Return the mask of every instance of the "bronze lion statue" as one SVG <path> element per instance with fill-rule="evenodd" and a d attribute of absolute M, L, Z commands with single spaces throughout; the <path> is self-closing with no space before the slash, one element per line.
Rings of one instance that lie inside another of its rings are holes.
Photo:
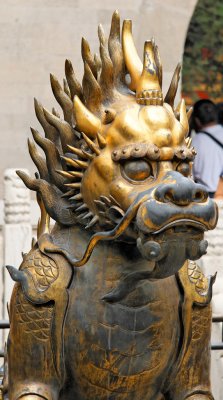
<path fill-rule="evenodd" d="M 82 85 L 77 80 L 71 62 L 66 60 L 64 86 L 51 74 L 52 91 L 63 112 L 62 118 L 54 108 L 52 114 L 35 101 L 36 115 L 45 133 L 45 138 L 32 128 L 33 139 L 46 155 L 40 154 L 34 142 L 28 141 L 30 155 L 38 170 L 34 179 L 19 170 L 19 175 L 29 189 L 36 191 L 41 212 L 37 241 L 33 240 L 32 249 L 25 255 L 19 269 L 7 266 L 15 285 L 10 306 L 10 333 L 7 346 L 6 371 L 3 387 L 4 399 L 16 400 L 208 400 L 213 399 L 209 381 L 211 313 L 210 306 L 214 277 L 205 277 L 195 262 L 206 252 L 207 243 L 204 239 L 204 231 L 214 228 L 217 222 L 217 207 L 203 186 L 195 183 L 191 177 L 191 166 L 196 153 L 188 136 L 188 114 L 183 99 L 176 108 L 174 104 L 181 66 L 176 67 L 167 95 L 162 94 L 162 67 L 158 50 L 154 40 L 145 41 L 143 63 L 139 58 L 134 45 L 130 20 L 125 20 L 120 33 L 120 18 L 117 10 L 113 15 L 108 39 L 99 25 L 100 57 L 92 54 L 86 40 L 82 39 L 82 54 L 84 69 Z M 56 222 L 50 229 L 50 217 Z"/>

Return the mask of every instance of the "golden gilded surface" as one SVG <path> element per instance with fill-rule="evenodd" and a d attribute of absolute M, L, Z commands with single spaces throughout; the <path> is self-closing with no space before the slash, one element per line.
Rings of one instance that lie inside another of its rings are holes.
<path fill-rule="evenodd" d="M 211 319 L 210 303 L 215 277 L 206 278 L 195 262 L 206 252 L 207 244 L 203 237 L 204 231 L 215 227 L 217 220 L 217 208 L 202 185 L 195 184 L 191 178 L 191 166 L 196 153 L 188 136 L 188 120 L 191 110 L 187 113 L 184 99 L 174 106 L 181 65 L 177 66 L 166 95 L 162 94 L 162 66 L 157 46 L 153 39 L 145 43 L 142 63 L 134 46 L 131 21 L 125 19 L 121 34 L 119 14 L 116 10 L 112 18 L 110 34 L 107 39 L 101 24 L 98 29 L 100 57 L 92 54 L 88 42 L 82 39 L 82 56 L 85 69 L 81 85 L 77 79 L 71 62 L 66 59 L 64 84 L 62 88 L 56 77 L 51 74 L 51 84 L 54 95 L 63 111 L 63 118 L 53 109 L 51 114 L 35 99 L 36 114 L 46 136 L 31 128 L 34 141 L 43 150 L 44 156 L 39 153 L 34 142 L 28 141 L 29 151 L 38 171 L 34 179 L 21 171 L 17 172 L 28 188 L 36 192 L 41 215 L 38 225 L 38 236 L 19 268 L 6 266 L 15 284 L 10 307 L 10 333 L 5 360 L 5 374 L 2 391 L 5 399 L 84 400 L 202 400 L 213 400 L 209 378 L 210 356 L 209 348 Z M 56 222 L 51 231 L 49 222 L 50 218 Z"/>

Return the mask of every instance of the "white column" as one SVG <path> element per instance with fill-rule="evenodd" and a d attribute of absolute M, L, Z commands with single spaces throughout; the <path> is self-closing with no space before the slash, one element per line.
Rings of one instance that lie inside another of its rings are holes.
<path fill-rule="evenodd" d="M 219 209 L 219 217 L 217 227 L 212 231 L 207 232 L 205 236 L 209 244 L 207 254 L 202 259 L 202 264 L 203 270 L 206 276 L 213 275 L 217 272 L 216 282 L 213 287 L 212 308 L 213 316 L 223 316 L 223 201 L 217 201 Z M 223 400 L 223 350 L 216 350 L 212 352 L 212 359 L 211 374 L 212 388 L 215 400 Z M 212 331 L 212 342 L 218 343 L 222 341 L 222 323 L 214 323 Z"/>
<path fill-rule="evenodd" d="M 18 268 L 22 260 L 22 252 L 30 251 L 32 235 L 32 229 L 30 219 L 30 191 L 25 186 L 22 181 L 17 175 L 14 169 L 6 169 L 4 175 L 4 223 L 3 230 L 4 252 L 3 281 L 3 318 L 8 319 L 7 304 L 10 300 L 12 290 L 14 283 L 4 265 L 11 265 Z"/>

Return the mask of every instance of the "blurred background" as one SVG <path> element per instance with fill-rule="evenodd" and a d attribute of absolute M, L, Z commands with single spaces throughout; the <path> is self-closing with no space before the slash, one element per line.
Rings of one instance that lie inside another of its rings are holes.
<path fill-rule="evenodd" d="M 179 61 L 183 62 L 182 74 L 177 101 L 183 94 L 188 105 L 193 105 L 197 100 L 209 98 L 215 102 L 223 102 L 222 62 L 223 58 L 223 4 L 222 0 L 77 0 L 1 0 L 0 5 L 0 145 L 1 150 L 0 165 L 1 180 L 0 189 L 0 265 L 11 264 L 18 267 L 21 261 L 21 251 L 28 251 L 31 239 L 36 233 L 36 228 L 39 212 L 33 195 L 26 190 L 15 174 L 15 169 L 28 169 L 31 175 L 35 171 L 27 149 L 27 138 L 31 137 L 30 126 L 42 131 L 34 113 L 33 98 L 35 97 L 48 109 L 60 109 L 54 98 L 50 86 L 49 73 L 54 73 L 61 82 L 64 76 L 64 63 L 66 58 L 71 59 L 80 82 L 82 78 L 83 66 L 81 55 L 81 40 L 82 36 L 88 40 L 93 53 L 98 52 L 97 26 L 101 22 L 108 34 L 112 14 L 115 9 L 119 10 L 122 19 L 132 19 L 135 42 L 138 52 L 142 54 L 145 39 L 154 37 L 159 47 L 164 73 L 163 93 L 167 91 L 174 69 Z M 220 217 L 217 229 L 208 234 L 209 246 L 208 254 L 204 257 L 203 268 L 207 274 L 212 274 L 218 269 L 218 277 L 215 286 L 213 307 L 216 320 L 223 315 L 223 285 L 222 260 L 223 206 L 220 200 Z M 223 400 L 223 350 L 212 350 L 212 374 L 215 400 Z M 12 283 L 2 267 L 2 280 L 0 284 L 0 318 L 7 319 L 7 302 L 10 296 Z M 222 342 L 222 322 L 213 324 L 213 344 Z"/>

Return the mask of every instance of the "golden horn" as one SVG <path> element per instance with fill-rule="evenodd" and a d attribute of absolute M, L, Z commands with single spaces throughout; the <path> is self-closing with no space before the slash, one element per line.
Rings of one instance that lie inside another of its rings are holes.
<path fill-rule="evenodd" d="M 159 79 L 160 72 L 157 64 L 155 50 L 155 45 L 153 40 L 145 41 L 144 49 L 144 53 L 143 70 L 141 75 L 137 83 L 136 90 L 136 96 L 138 104 L 151 105 L 163 105 L 163 98 L 161 89 Z"/>
<path fill-rule="evenodd" d="M 157 45 L 154 45 L 154 51 L 155 59 L 158 70 L 158 73 L 159 83 L 162 90 L 162 80 L 163 76 L 162 71 L 162 65 L 159 52 L 158 47 Z"/>
<path fill-rule="evenodd" d="M 165 97 L 164 102 L 168 103 L 173 109 L 175 97 L 177 92 L 179 79 L 180 79 L 181 63 L 178 63 L 173 75 L 168 91 Z"/>
<path fill-rule="evenodd" d="M 186 135 L 187 135 L 189 130 L 189 126 L 187 114 L 186 109 L 185 103 L 184 99 L 181 100 L 180 111 L 180 122 L 184 129 L 185 136 Z"/>
<path fill-rule="evenodd" d="M 187 116 L 189 122 L 193 111 L 193 107 L 190 107 L 188 111 L 187 112 Z"/>
<path fill-rule="evenodd" d="M 75 96 L 74 99 L 74 110 L 76 122 L 76 126 L 78 130 L 82 131 L 89 137 L 93 139 L 95 139 L 97 134 L 97 132 L 101 130 L 101 121 L 86 108 L 77 96 Z"/>
<path fill-rule="evenodd" d="M 134 91 L 136 90 L 137 85 L 139 78 L 140 78 L 143 66 L 135 47 L 132 34 L 132 21 L 130 20 L 124 20 L 123 22 L 122 37 L 122 43 L 125 62 L 126 66 L 131 77 L 131 82 L 129 86 L 130 89 Z"/>

